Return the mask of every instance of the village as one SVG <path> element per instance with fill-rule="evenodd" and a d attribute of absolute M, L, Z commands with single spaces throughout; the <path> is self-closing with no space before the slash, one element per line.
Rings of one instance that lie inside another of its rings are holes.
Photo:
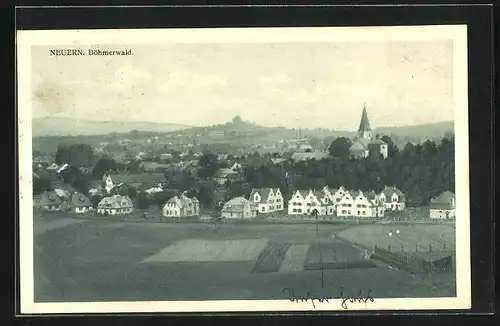
<path fill-rule="evenodd" d="M 116 216 L 133 215 L 145 219 L 152 216 L 166 220 L 205 220 L 209 219 L 224 220 L 301 220 L 319 219 L 324 220 L 347 220 L 373 221 L 408 216 L 407 194 L 393 185 L 384 185 L 378 189 L 350 189 L 343 185 L 325 185 L 319 188 L 302 188 L 294 184 L 285 176 L 285 185 L 280 187 L 268 187 L 250 188 L 230 193 L 227 189 L 229 184 L 240 182 L 246 178 L 245 171 L 265 164 L 282 167 L 285 162 L 304 162 L 320 160 L 329 157 L 328 149 L 319 150 L 298 138 L 297 142 L 290 142 L 296 149 L 287 156 L 272 154 L 267 155 L 251 154 L 239 158 L 232 154 L 219 154 L 211 156 L 219 163 L 215 168 L 206 162 L 208 156 L 197 152 L 159 154 L 160 161 L 149 161 L 146 152 L 139 152 L 136 158 L 139 163 L 137 170 L 119 174 L 103 168 L 102 173 L 92 180 L 86 193 L 79 192 L 61 177 L 72 167 L 69 163 L 42 162 L 34 160 L 34 178 L 43 173 L 52 177 L 51 188 L 33 196 L 33 207 L 36 212 L 50 212 L 80 216 Z M 357 134 L 349 145 L 349 156 L 356 158 L 380 157 L 383 161 L 389 154 L 389 145 L 378 135 L 374 135 L 364 105 Z M 455 195 L 448 189 L 431 199 L 425 211 L 419 210 L 416 219 L 453 220 L 455 216 Z M 211 205 L 204 205 L 208 200 L 200 201 L 199 194 L 181 181 L 188 177 L 194 178 L 203 169 L 212 169 L 208 177 L 215 185 L 212 189 L 208 189 Z M 175 180 L 181 174 L 181 179 L 173 192 L 166 179 Z M 97 173 L 98 169 L 92 171 L 82 167 L 77 172 L 83 174 Z M 129 146 L 130 140 L 121 140 L 120 145 Z M 290 190 L 288 195 L 282 194 L 285 187 Z M 101 144 L 94 152 L 104 151 Z M 152 203 L 156 205 L 141 204 L 141 201 Z M 236 117 L 233 123 L 242 123 Z M 148 143 L 156 142 L 154 137 Z M 170 165 L 161 162 L 170 161 Z"/>

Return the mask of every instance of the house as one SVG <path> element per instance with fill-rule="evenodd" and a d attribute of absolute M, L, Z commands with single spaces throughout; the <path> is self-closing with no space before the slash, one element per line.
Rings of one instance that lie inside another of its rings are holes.
<path fill-rule="evenodd" d="M 95 196 L 97 195 L 102 196 L 103 194 L 102 188 L 100 187 L 95 187 L 97 188 L 92 188 L 88 191 L 88 195 L 91 196 Z"/>
<path fill-rule="evenodd" d="M 145 159 L 148 155 L 148 153 L 144 152 L 140 152 L 135 156 L 136 160 L 142 161 L 141 160 Z"/>
<path fill-rule="evenodd" d="M 56 163 L 52 163 L 46 167 L 46 170 L 52 172 L 56 172 L 57 174 L 57 170 L 59 169 L 59 167 Z"/>
<path fill-rule="evenodd" d="M 164 189 L 162 184 L 158 184 L 144 191 L 145 192 L 149 195 L 151 195 L 162 192 Z"/>
<path fill-rule="evenodd" d="M 302 144 L 298 145 L 298 150 L 303 151 L 313 151 L 314 149 L 311 145 L 307 144 Z"/>
<path fill-rule="evenodd" d="M 233 162 L 235 163 L 230 167 L 231 170 L 236 171 L 241 171 L 242 167 L 243 166 L 239 163 L 237 162 Z"/>
<path fill-rule="evenodd" d="M 57 169 L 57 173 L 59 174 L 65 170 L 69 167 L 69 164 L 65 163 L 63 164 Z"/>
<path fill-rule="evenodd" d="M 43 209 L 43 205 L 42 196 L 40 195 L 34 195 L 33 198 L 33 209 L 36 210 Z"/>
<path fill-rule="evenodd" d="M 338 201 L 336 208 L 338 216 L 348 216 L 372 218 L 384 216 L 385 209 L 384 205 L 380 200 L 378 195 L 373 191 L 362 192 L 361 190 L 351 191 L 346 191 Z"/>
<path fill-rule="evenodd" d="M 379 195 L 377 195 L 374 190 L 365 193 L 366 198 L 372 202 L 373 206 L 374 211 L 375 209 L 375 217 L 383 217 L 385 213 L 385 205 L 380 200 Z"/>
<path fill-rule="evenodd" d="M 243 197 L 237 197 L 232 199 L 225 203 L 221 211 L 222 217 L 230 219 L 236 219 L 255 218 L 257 214 L 258 209 L 257 205 Z"/>
<path fill-rule="evenodd" d="M 234 180 L 238 178 L 239 172 L 236 171 L 230 168 L 220 168 L 216 173 L 214 180 L 220 185 L 224 185 L 228 180 Z"/>
<path fill-rule="evenodd" d="M 249 199 L 252 202 L 257 205 L 259 213 L 263 214 L 268 213 L 284 210 L 284 204 L 283 197 L 279 188 L 254 188 L 251 192 Z"/>
<path fill-rule="evenodd" d="M 109 195 L 121 194 L 121 195 L 130 193 L 129 192 L 129 190 L 131 186 L 122 182 L 119 183 L 114 185 L 109 192 Z"/>
<path fill-rule="evenodd" d="M 162 164 L 155 162 L 148 161 L 144 161 L 139 164 L 139 171 L 142 171 L 147 173 L 156 172 L 162 172 L 166 170 L 169 166 L 168 164 Z"/>
<path fill-rule="evenodd" d="M 57 196 L 63 200 L 69 200 L 71 196 L 71 194 L 68 190 L 57 188 L 53 190 L 57 195 Z"/>
<path fill-rule="evenodd" d="M 322 190 L 325 192 L 332 202 L 333 203 L 337 206 L 337 204 L 347 191 L 343 186 L 339 186 L 339 188 L 330 188 L 327 186 L 325 186 Z"/>
<path fill-rule="evenodd" d="M 429 216 L 432 219 L 454 219 L 456 215 L 456 209 L 455 194 L 449 191 L 442 192 L 438 197 L 432 199 L 430 203 Z"/>
<path fill-rule="evenodd" d="M 50 211 L 59 211 L 63 210 L 63 200 L 59 197 L 55 191 L 45 191 L 40 197 L 40 201 L 41 202 L 37 203 L 43 210 Z"/>
<path fill-rule="evenodd" d="M 184 194 L 179 196 L 175 196 L 167 201 L 163 208 L 163 216 L 168 217 L 182 217 L 195 216 L 199 215 L 199 203 L 198 199 L 194 197 L 190 198 Z"/>
<path fill-rule="evenodd" d="M 272 158 L 271 160 L 273 164 L 278 165 L 282 164 L 287 160 L 284 158 Z"/>
<path fill-rule="evenodd" d="M 111 215 L 128 214 L 132 212 L 133 206 L 131 199 L 127 196 L 114 195 L 107 197 L 103 198 L 98 204 L 97 213 L 103 215 Z"/>
<path fill-rule="evenodd" d="M 164 153 L 159 155 L 160 160 L 165 161 L 167 161 L 173 158 L 173 155 L 170 153 Z"/>
<path fill-rule="evenodd" d="M 376 195 L 373 191 L 365 194 L 361 191 L 351 192 L 351 194 L 354 199 L 353 212 L 353 216 L 360 217 L 379 217 L 383 216 L 384 206 L 379 201 Z"/>
<path fill-rule="evenodd" d="M 93 209 L 93 205 L 91 201 L 88 197 L 81 193 L 76 192 L 72 194 L 71 199 L 71 211 L 75 213 L 83 213 L 94 210 Z"/>
<path fill-rule="evenodd" d="M 288 203 L 288 215 L 311 215 L 313 214 L 322 216 L 329 215 L 334 215 L 335 209 L 334 210 L 335 205 L 331 200 L 328 194 L 323 190 L 296 190 L 292 197 Z"/>
<path fill-rule="evenodd" d="M 397 211 L 401 211 L 405 209 L 405 195 L 397 188 L 393 186 L 391 187 L 385 186 L 379 195 L 379 199 L 384 205 L 386 210 Z"/>
<path fill-rule="evenodd" d="M 337 203 L 336 210 L 336 215 L 339 216 L 354 216 L 354 199 L 356 195 L 357 197 L 357 192 L 350 191 L 346 191 Z"/>
<path fill-rule="evenodd" d="M 329 157 L 329 153 L 322 151 L 315 151 L 307 152 L 295 151 L 290 158 L 292 160 L 296 162 L 300 161 L 315 160 L 319 160 L 324 159 Z"/>
<path fill-rule="evenodd" d="M 379 156 L 381 155 L 383 158 L 387 158 L 388 154 L 388 146 L 385 142 L 380 139 L 374 138 L 372 130 L 369 121 L 366 109 L 366 105 L 363 108 L 360 124 L 358 130 L 357 136 L 352 140 L 352 144 L 350 148 L 350 152 L 351 156 L 356 157 L 366 157 L 374 155 Z"/>

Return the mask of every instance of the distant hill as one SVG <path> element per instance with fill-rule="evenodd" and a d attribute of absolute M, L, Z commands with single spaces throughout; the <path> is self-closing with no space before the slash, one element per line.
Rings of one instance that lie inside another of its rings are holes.
<path fill-rule="evenodd" d="M 111 133 L 127 133 L 133 130 L 153 132 L 163 133 L 190 128 L 191 126 L 167 123 L 137 122 L 124 122 L 102 121 L 95 121 L 81 120 L 66 118 L 36 118 L 32 120 L 33 137 L 44 136 L 52 136 L 103 135 Z"/>
<path fill-rule="evenodd" d="M 314 137 L 318 138 L 333 137 L 354 137 L 357 131 L 337 130 L 320 128 L 310 129 L 292 129 L 281 127 L 264 127 L 250 122 L 244 121 L 237 117 L 228 123 L 203 127 L 195 127 L 182 130 L 182 134 L 187 135 L 201 134 L 208 137 L 217 138 L 216 135 L 225 136 L 223 141 L 230 141 L 230 139 L 239 140 L 244 139 L 251 142 L 275 142 L 281 139 L 286 140 L 301 138 L 309 138 Z M 386 127 L 376 128 L 373 132 L 383 135 L 390 135 L 409 140 L 440 139 L 448 133 L 454 133 L 454 123 L 451 121 L 425 124 L 393 127 Z"/>
<path fill-rule="evenodd" d="M 389 135 L 392 134 L 397 135 L 402 137 L 423 138 L 434 139 L 438 138 L 442 138 L 445 134 L 454 132 L 454 125 L 453 121 L 444 121 L 446 122 L 441 122 L 425 124 L 405 126 L 393 127 L 383 127 L 375 129 L 375 133 L 385 134 Z"/>
<path fill-rule="evenodd" d="M 282 127 L 265 127 L 236 117 L 225 124 L 197 127 L 164 123 L 134 122 L 109 122 L 87 121 L 58 118 L 33 119 L 33 127 L 34 147 L 45 153 L 55 153 L 58 144 L 86 143 L 95 148 L 103 142 L 110 143 L 116 143 L 124 139 L 132 140 L 133 145 L 128 145 L 129 149 L 144 150 L 148 147 L 148 139 L 153 136 L 157 137 L 156 144 L 162 148 L 172 148 L 195 143 L 199 151 L 209 145 L 211 149 L 220 148 L 222 152 L 236 152 L 240 154 L 254 151 L 256 146 L 263 151 L 276 151 L 277 146 L 283 149 L 290 148 L 288 142 L 296 143 L 299 139 L 306 142 L 316 143 L 315 147 L 323 148 L 328 146 L 336 137 L 346 137 L 351 138 L 356 135 L 356 131 L 346 131 L 320 128 L 310 129 L 293 129 Z M 403 148 L 408 142 L 419 143 L 428 140 L 438 142 L 446 135 L 454 131 L 453 122 L 440 122 L 427 124 L 396 127 L 383 127 L 375 129 L 374 133 L 390 136 L 398 148 Z M 129 133 L 134 130 L 140 133 Z"/>

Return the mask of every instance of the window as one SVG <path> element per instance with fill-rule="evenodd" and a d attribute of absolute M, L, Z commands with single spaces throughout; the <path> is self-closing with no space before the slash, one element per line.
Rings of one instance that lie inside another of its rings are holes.
<path fill-rule="evenodd" d="M 351 210 L 348 210 L 348 214 L 351 214 Z"/>
<path fill-rule="evenodd" d="M 363 205 L 357 204 L 356 207 L 359 208 Z"/>
<path fill-rule="evenodd" d="M 357 213 L 357 215 L 361 215 L 359 210 Z"/>
<path fill-rule="evenodd" d="M 342 210 L 342 214 L 346 214 L 348 212 L 346 210 Z"/>
<path fill-rule="evenodd" d="M 310 213 L 310 209 L 307 209 L 307 213 Z"/>
<path fill-rule="evenodd" d="M 302 209 L 297 209 L 298 214 L 299 213 L 302 213 Z"/>
<path fill-rule="evenodd" d="M 263 213 L 265 211 L 265 207 L 262 207 L 261 210 Z"/>
<path fill-rule="evenodd" d="M 296 211 L 297 213 L 297 209 L 293 208 L 295 209 L 291 210 L 295 213 Z"/>
<path fill-rule="evenodd" d="M 365 215 L 366 215 L 366 211 L 363 211 L 362 214 Z"/>

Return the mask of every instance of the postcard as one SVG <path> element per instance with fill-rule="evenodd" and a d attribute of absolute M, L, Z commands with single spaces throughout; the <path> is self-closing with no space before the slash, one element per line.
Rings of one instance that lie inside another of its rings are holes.
<path fill-rule="evenodd" d="M 467 29 L 465 25 L 434 26 L 274 28 L 244 28 L 17 31 L 17 79 L 18 91 L 20 311 L 24 314 L 191 312 L 272 312 L 426 310 L 466 309 L 471 307 L 468 136 Z"/>

